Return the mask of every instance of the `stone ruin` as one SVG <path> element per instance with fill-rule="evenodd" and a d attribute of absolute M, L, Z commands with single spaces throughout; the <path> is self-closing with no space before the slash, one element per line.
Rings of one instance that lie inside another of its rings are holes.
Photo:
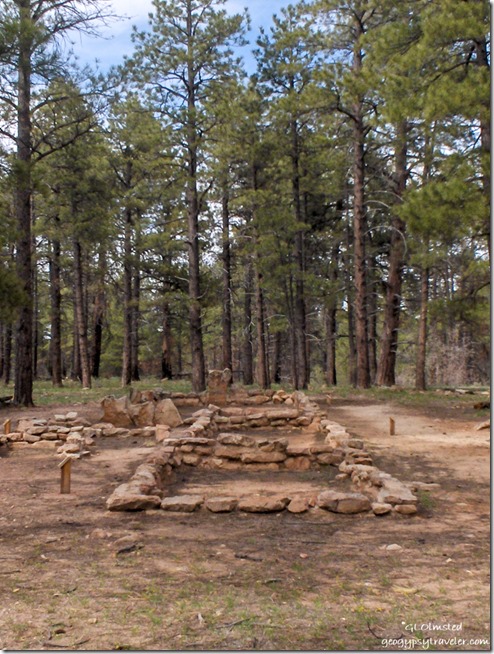
<path fill-rule="evenodd" d="M 191 512 L 203 508 L 211 512 L 239 511 L 266 513 L 287 510 L 293 513 L 302 513 L 315 507 L 337 513 L 351 514 L 371 511 L 376 515 L 395 513 L 411 516 L 417 512 L 417 498 L 413 491 L 437 486 L 419 482 L 403 483 L 375 466 L 361 439 L 354 438 L 339 424 L 332 421 L 302 392 L 245 390 L 231 387 L 227 372 L 212 371 L 208 391 L 202 394 L 167 393 L 161 390 L 141 392 L 132 390 L 130 397 L 115 398 L 110 396 L 102 400 L 103 416 L 100 423 L 90 424 L 74 412 L 54 415 L 53 419 L 20 419 L 15 431 L 2 437 L 6 441 L 32 447 L 56 448 L 58 456 L 76 458 L 89 455 L 97 437 L 153 437 L 157 444 L 145 461 L 139 465 L 129 481 L 117 487 L 107 501 L 107 509 L 114 511 L 131 511 L 160 508 L 165 511 Z M 254 472 L 305 471 L 331 465 L 338 470 L 336 480 L 350 482 L 351 492 L 322 488 L 318 494 L 276 495 L 245 497 L 208 497 L 193 495 L 170 496 L 168 489 L 172 482 L 174 472 L 183 466 L 215 470 L 242 470 Z M 308 444 L 293 443 L 283 432 L 298 427 L 311 437 Z M 176 406 L 200 407 L 188 418 L 183 420 Z M 273 431 L 274 437 L 267 438 L 255 433 L 259 429 Z M 221 400 L 222 406 L 212 403 L 212 399 Z"/>

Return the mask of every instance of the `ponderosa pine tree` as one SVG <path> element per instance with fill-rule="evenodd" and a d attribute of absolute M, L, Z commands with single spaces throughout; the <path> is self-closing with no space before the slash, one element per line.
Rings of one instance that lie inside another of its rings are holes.
<path fill-rule="evenodd" d="M 48 81 L 61 75 L 65 64 L 60 44 L 62 40 L 75 31 L 93 31 L 95 25 L 104 18 L 105 14 L 98 0 L 4 0 L 0 20 L 0 104 L 15 115 L 15 131 L 11 132 L 4 124 L 0 133 L 15 142 L 14 188 L 17 229 L 16 255 L 17 275 L 23 289 L 24 299 L 20 312 L 16 333 L 16 355 L 14 403 L 30 406 L 33 402 L 33 335 L 32 252 L 31 217 L 33 191 L 32 168 L 37 159 L 37 144 L 32 135 L 38 110 L 59 100 L 54 96 L 37 101 L 34 92 Z"/>
<path fill-rule="evenodd" d="M 151 32 L 134 32 L 135 54 L 127 63 L 135 79 L 145 83 L 149 91 L 151 101 L 162 120 L 171 125 L 176 135 L 175 151 L 186 175 L 185 203 L 188 229 L 187 240 L 189 268 L 189 318 L 193 390 L 198 391 L 205 389 L 205 365 L 202 330 L 202 322 L 200 260 L 200 215 L 205 196 L 200 184 L 202 158 L 205 140 L 215 118 L 205 111 L 205 105 L 214 88 L 230 77 L 233 68 L 240 64 L 233 56 L 231 47 L 243 43 L 244 19 L 241 15 L 229 16 L 223 8 L 221 0 L 178 0 L 174 2 L 167 0 L 153 0 L 154 13 L 150 14 Z"/>

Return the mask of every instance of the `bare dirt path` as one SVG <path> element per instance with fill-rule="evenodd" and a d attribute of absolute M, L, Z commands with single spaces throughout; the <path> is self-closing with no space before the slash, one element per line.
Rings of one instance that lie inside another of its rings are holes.
<path fill-rule="evenodd" d="M 252 650 L 356 650 L 405 649 L 415 637 L 417 650 L 431 638 L 444 639 L 430 648 L 447 650 L 490 649 L 489 638 L 489 468 L 488 432 L 473 429 L 477 421 L 356 400 L 335 402 L 324 408 L 329 416 L 369 443 L 376 465 L 404 480 L 438 481 L 440 488 L 422 495 L 418 516 L 346 516 L 317 511 L 302 515 L 194 514 L 182 515 L 153 511 L 132 514 L 108 513 L 104 502 L 115 486 L 124 481 L 142 459 L 151 443 L 109 439 L 97 443 L 98 454 L 74 464 L 72 495 L 58 494 L 59 473 L 53 452 L 25 447 L 0 456 L 0 648 L 55 650 L 127 649 Z M 396 418 L 396 437 L 388 436 L 389 416 Z M 74 407 L 82 416 L 95 407 Z"/>

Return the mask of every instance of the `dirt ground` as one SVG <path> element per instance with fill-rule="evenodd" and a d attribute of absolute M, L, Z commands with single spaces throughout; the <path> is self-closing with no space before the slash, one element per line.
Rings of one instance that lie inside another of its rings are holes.
<path fill-rule="evenodd" d="M 73 463 L 71 495 L 59 495 L 59 463 L 52 450 L 30 448 L 0 449 L 0 650 L 385 650 L 424 649 L 455 650 L 490 649 L 489 535 L 490 465 L 489 432 L 473 429 L 480 419 L 474 415 L 422 410 L 356 399 L 320 404 L 330 418 L 346 426 L 351 434 L 364 439 L 378 467 L 406 481 L 438 482 L 441 488 L 421 493 L 418 516 L 335 515 L 318 509 L 302 515 L 282 514 L 174 514 L 156 510 L 138 513 L 109 513 L 104 504 L 114 487 L 123 482 L 148 453 L 152 443 L 126 439 L 98 441 L 95 455 Z M 8 417 L 47 416 L 58 411 L 53 407 L 26 411 L 0 410 L 0 423 Z M 294 482 L 274 473 L 261 483 L 282 493 Z M 95 404 L 65 407 L 97 421 L 101 412 Z M 195 486 L 205 485 L 197 472 L 176 482 Z M 298 481 L 319 487 L 325 480 L 313 473 Z M 391 415 L 396 421 L 396 436 L 389 436 L 388 426 Z"/>

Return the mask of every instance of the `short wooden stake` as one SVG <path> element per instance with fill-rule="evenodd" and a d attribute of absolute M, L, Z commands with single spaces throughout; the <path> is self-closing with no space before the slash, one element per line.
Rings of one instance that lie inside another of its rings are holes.
<path fill-rule="evenodd" d="M 11 433 L 11 420 L 10 418 L 6 420 L 5 421 L 3 424 L 4 430 L 4 434 L 8 434 Z"/>
<path fill-rule="evenodd" d="M 59 465 L 61 469 L 61 485 L 60 494 L 70 494 L 71 474 L 71 468 L 72 458 L 67 456 Z"/>
<path fill-rule="evenodd" d="M 395 435 L 395 421 L 393 418 L 389 418 L 389 432 L 391 436 Z"/>

